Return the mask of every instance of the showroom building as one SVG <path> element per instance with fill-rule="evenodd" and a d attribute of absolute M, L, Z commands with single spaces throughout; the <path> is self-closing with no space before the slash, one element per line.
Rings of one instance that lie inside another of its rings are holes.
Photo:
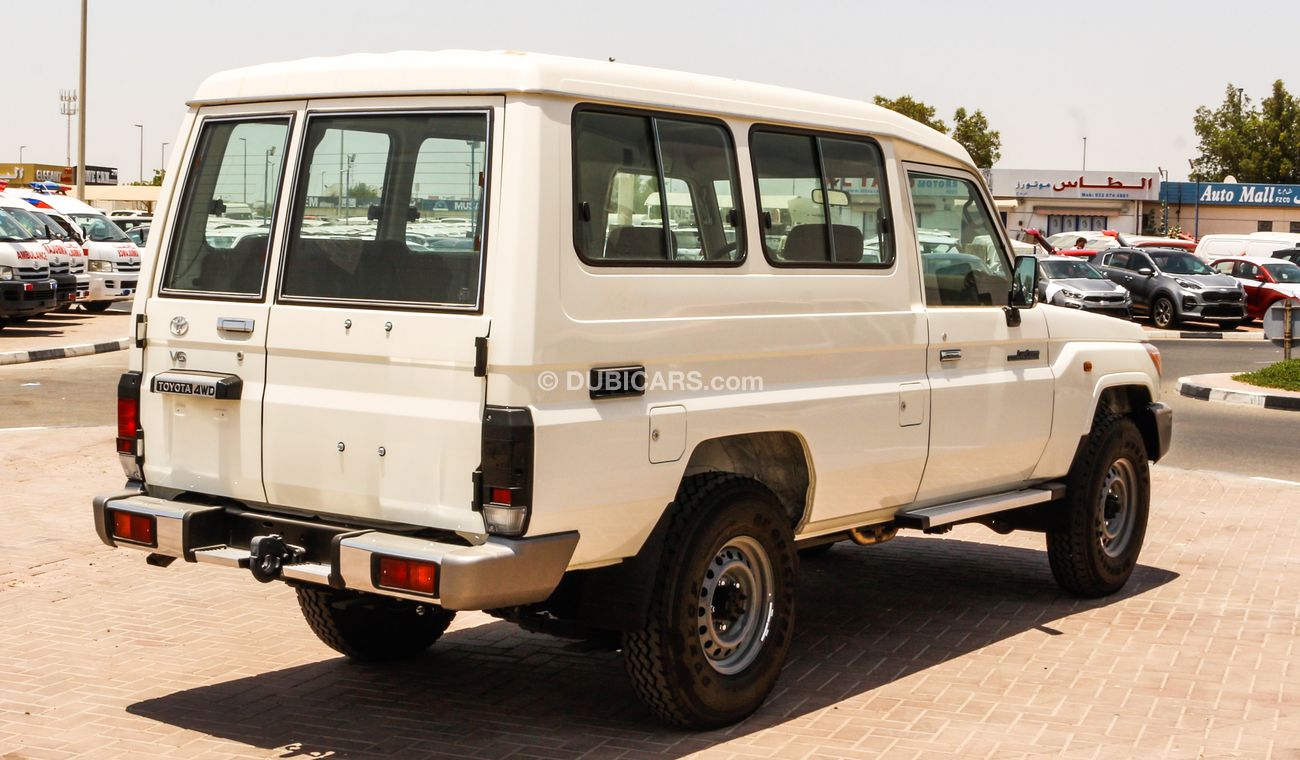
<path fill-rule="evenodd" d="M 1015 238 L 1025 228 L 1036 228 L 1049 235 L 1067 231 L 1112 229 L 1120 232 L 1137 233 L 1149 227 L 1161 210 L 1159 172 L 995 169 L 985 170 L 985 176 L 1007 228 Z"/>
<path fill-rule="evenodd" d="M 1168 202 L 1169 225 L 1196 237 L 1208 234 L 1266 232 L 1300 233 L 1300 185 L 1251 183 L 1220 183 L 1168 182 L 1161 191 L 1162 199 Z"/>

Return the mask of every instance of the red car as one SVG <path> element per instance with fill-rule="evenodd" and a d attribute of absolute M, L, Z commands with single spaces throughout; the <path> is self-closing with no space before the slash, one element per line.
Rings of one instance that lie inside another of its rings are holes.
<path fill-rule="evenodd" d="M 1090 259 L 1098 253 L 1100 249 L 1088 248 L 1057 248 L 1036 228 L 1024 228 L 1024 235 L 1030 241 L 1042 247 L 1049 255 L 1062 256 L 1076 256 Z"/>
<path fill-rule="evenodd" d="M 1273 303 L 1289 297 L 1300 304 L 1300 266 L 1282 259 L 1250 257 L 1217 258 L 1212 264 L 1213 268 L 1238 280 L 1245 292 L 1247 319 L 1259 320 Z"/>

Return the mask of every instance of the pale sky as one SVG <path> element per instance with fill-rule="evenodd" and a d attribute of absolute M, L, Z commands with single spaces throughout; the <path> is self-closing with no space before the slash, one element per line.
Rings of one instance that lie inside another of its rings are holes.
<path fill-rule="evenodd" d="M 517 49 L 631 63 L 758 81 L 860 99 L 908 94 L 934 105 L 949 124 L 956 106 L 982 109 L 1003 138 L 1001 169 L 1055 169 L 1080 167 L 1085 135 L 1089 171 L 1168 169 L 1172 180 L 1185 178 L 1196 147 L 1191 118 L 1198 104 L 1218 105 L 1229 81 L 1259 101 L 1278 77 L 1300 92 L 1300 70 L 1293 44 L 1300 29 L 1300 4 L 1294 0 L 1045 2 L 953 1 L 807 3 L 799 0 L 711 3 L 706 0 L 635 2 L 477 2 L 222 0 L 89 0 L 88 164 L 119 167 L 122 182 L 139 177 L 139 124 L 144 124 L 144 175 L 159 167 L 161 142 L 175 143 L 185 101 L 208 74 L 230 68 L 309 56 L 411 49 Z M 77 87 L 78 3 L 74 0 L 4 1 L 3 26 L 9 56 L 0 123 L 0 161 L 17 161 L 19 144 L 27 161 L 63 164 L 66 121 L 59 113 L 58 91 Z"/>

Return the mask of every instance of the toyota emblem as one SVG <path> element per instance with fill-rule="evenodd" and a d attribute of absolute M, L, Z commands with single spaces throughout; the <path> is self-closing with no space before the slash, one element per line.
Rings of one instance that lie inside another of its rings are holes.
<path fill-rule="evenodd" d="M 183 316 L 175 316 L 170 323 L 170 332 L 176 336 L 183 336 L 188 330 L 188 320 Z"/>

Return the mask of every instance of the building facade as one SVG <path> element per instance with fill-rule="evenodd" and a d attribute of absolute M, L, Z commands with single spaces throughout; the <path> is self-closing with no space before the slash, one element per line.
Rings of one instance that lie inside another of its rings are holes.
<path fill-rule="evenodd" d="M 0 179 L 6 180 L 13 187 L 25 186 L 33 182 L 54 182 L 67 185 L 75 185 L 77 181 L 76 173 L 77 167 L 36 163 L 0 163 Z M 118 168 L 89 165 L 87 169 L 86 184 L 94 186 L 118 184 Z"/>
<path fill-rule="evenodd" d="M 985 177 L 1008 229 L 1015 238 L 1026 228 L 1036 228 L 1048 235 L 1069 231 L 1110 229 L 1126 233 L 1141 233 L 1159 222 L 1161 180 L 1158 172 L 995 169 L 985 170 Z"/>
<path fill-rule="evenodd" d="M 1208 234 L 1223 233 L 1278 232 L 1300 233 L 1300 185 L 1249 183 L 1220 183 L 1168 182 L 1162 187 L 1161 198 L 1168 203 L 1169 225 L 1197 237 Z"/>

